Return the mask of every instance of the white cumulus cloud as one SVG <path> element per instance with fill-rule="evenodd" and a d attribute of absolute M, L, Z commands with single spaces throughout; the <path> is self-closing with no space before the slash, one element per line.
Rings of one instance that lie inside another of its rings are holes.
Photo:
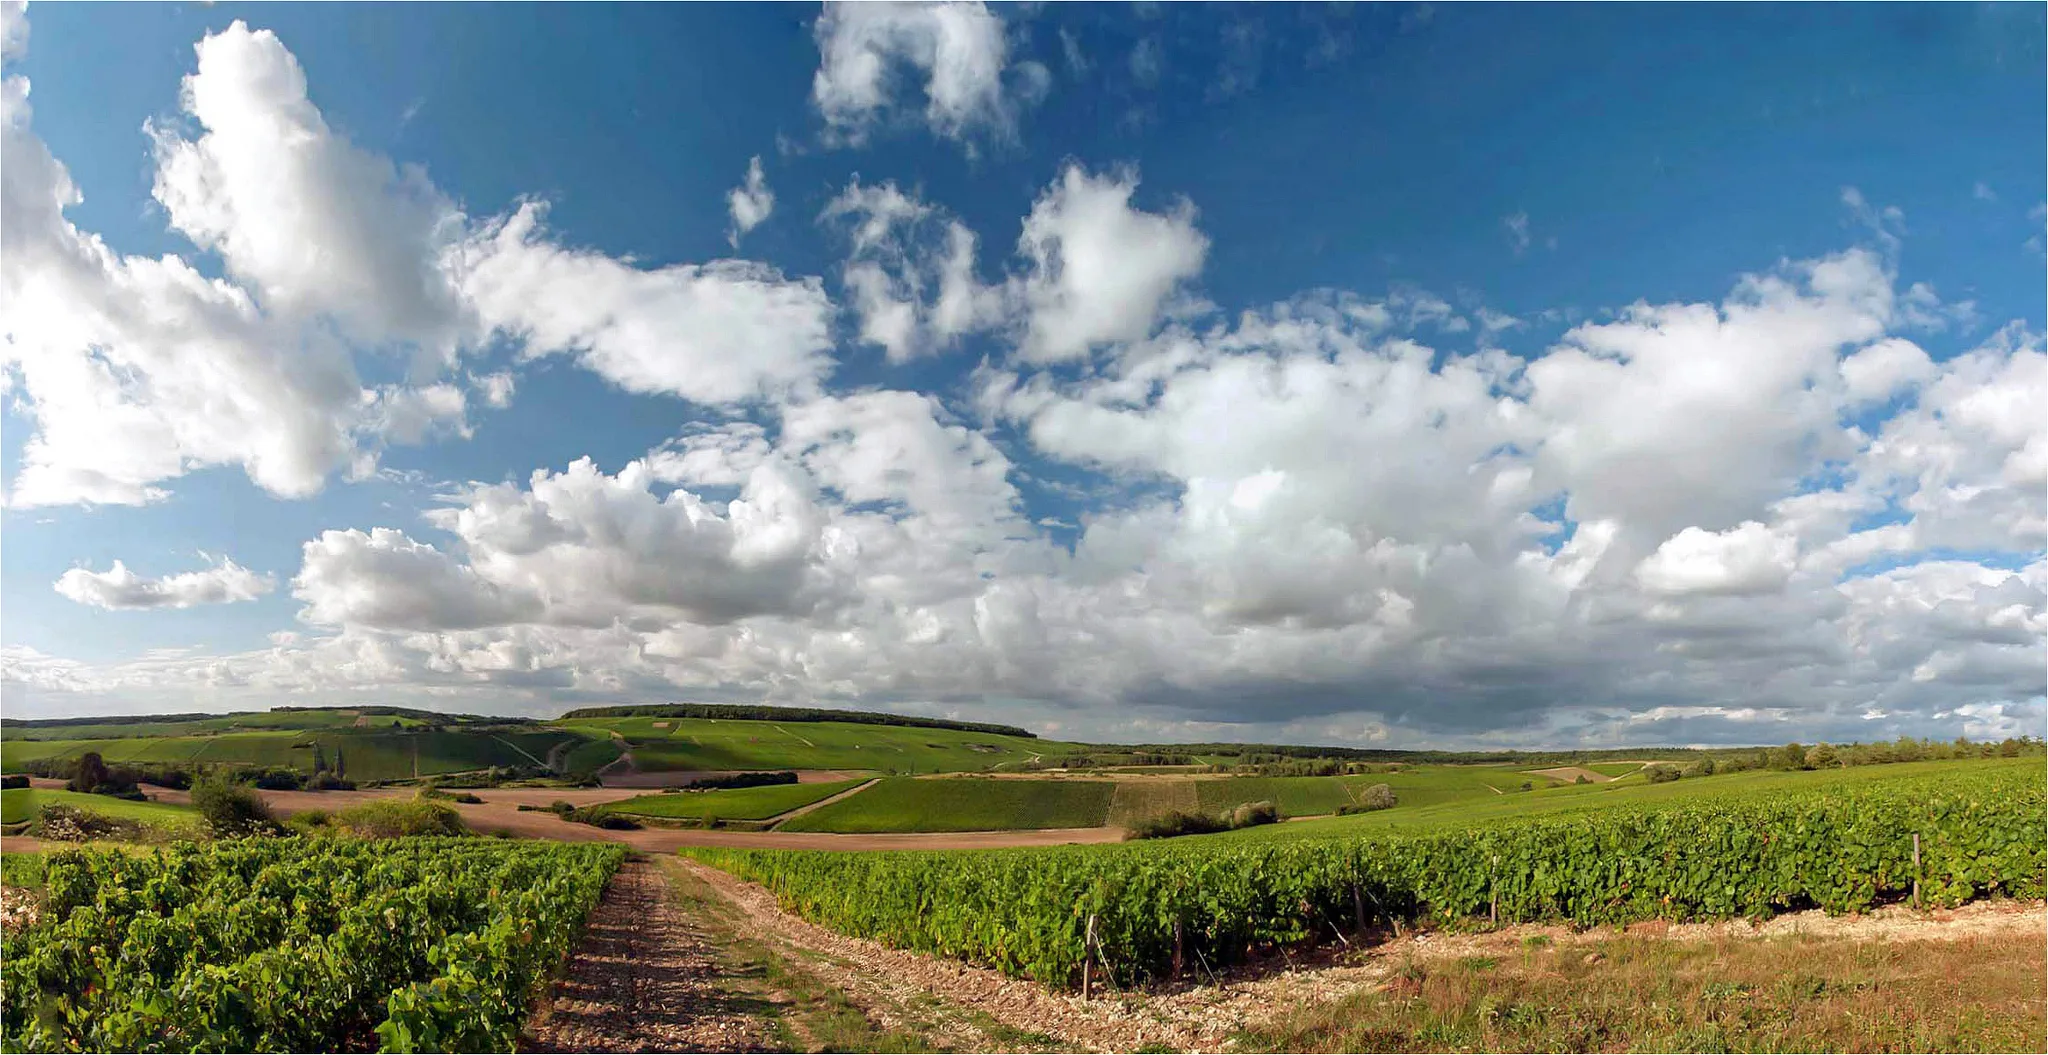
<path fill-rule="evenodd" d="M 53 585 L 57 593 L 77 603 L 110 610 L 173 609 L 251 601 L 271 592 L 276 584 L 271 576 L 259 574 L 223 558 L 207 569 L 153 578 L 140 576 L 118 559 L 104 573 L 76 567 L 65 572 Z"/>

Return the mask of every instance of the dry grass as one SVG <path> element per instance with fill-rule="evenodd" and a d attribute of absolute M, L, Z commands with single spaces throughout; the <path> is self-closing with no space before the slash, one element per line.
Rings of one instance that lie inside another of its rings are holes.
<path fill-rule="evenodd" d="M 1702 942 L 1624 934 L 1594 943 L 1559 943 L 1531 934 L 1524 946 L 1490 955 L 1404 959 L 1385 984 L 1268 1022 L 1241 1037 L 1247 1050 L 1340 1051 L 2048 1051 L 2043 934 L 2022 929 L 1944 941 L 1863 941 L 1842 937 L 1721 938 Z"/>

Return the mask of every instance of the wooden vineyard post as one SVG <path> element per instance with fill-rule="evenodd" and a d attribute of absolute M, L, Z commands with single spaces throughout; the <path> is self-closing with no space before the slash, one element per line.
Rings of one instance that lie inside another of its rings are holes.
<path fill-rule="evenodd" d="M 1921 909 L 1921 863 L 1920 836 L 1917 832 L 1913 834 L 1913 858 L 1914 874 L 1912 890 L 1912 898 L 1915 910 Z"/>
<path fill-rule="evenodd" d="M 1091 912 L 1087 919 L 1084 940 L 1083 963 L 1083 996 L 1084 1002 L 1092 999 L 1092 961 L 1091 956 L 1096 938 L 1096 916 Z"/>
<path fill-rule="evenodd" d="M 1354 882 L 1352 886 L 1355 928 L 1357 932 L 1364 933 L 1366 922 L 1362 891 L 1360 885 Z"/>
<path fill-rule="evenodd" d="M 1176 917 L 1174 924 L 1174 942 L 1172 966 L 1173 980 L 1178 981 L 1182 975 L 1185 945 L 1184 922 Z"/>
<path fill-rule="evenodd" d="M 1499 924 L 1498 913 L 1498 899 L 1496 883 L 1496 875 L 1498 868 L 1499 856 L 1494 854 L 1492 866 L 1489 870 L 1488 881 L 1490 908 L 1489 913 L 1491 926 L 1497 928 Z"/>

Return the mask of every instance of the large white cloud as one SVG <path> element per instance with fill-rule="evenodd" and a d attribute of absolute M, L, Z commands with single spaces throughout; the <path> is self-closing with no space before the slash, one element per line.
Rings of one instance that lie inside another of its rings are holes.
<path fill-rule="evenodd" d="M 286 498 L 315 494 L 336 470 L 372 471 L 382 445 L 469 433 L 470 397 L 456 384 L 462 356 L 498 337 L 512 338 L 526 358 L 566 352 L 623 389 L 722 405 L 809 392 L 829 370 L 831 304 L 817 279 L 788 279 L 769 266 L 741 260 L 649 267 L 549 239 L 537 201 L 485 222 L 470 219 L 419 170 L 357 147 L 335 132 L 311 101 L 304 72 L 276 35 L 236 23 L 201 40 L 181 97 L 188 122 L 155 127 L 155 194 L 173 228 L 224 264 L 225 278 L 210 278 L 183 257 L 126 257 L 65 218 L 81 195 L 32 127 L 26 79 L 9 76 L 0 92 L 6 161 L 0 180 L 0 314 L 5 316 L 4 386 L 35 425 L 7 500 L 10 505 L 139 504 L 167 496 L 166 482 L 205 466 L 238 465 L 263 489 Z M 504 373 L 474 379 L 482 405 L 502 406 L 516 387 Z M 748 206 L 765 216 L 765 185 Z M 17 8 L 8 32 L 26 36 Z"/>
<path fill-rule="evenodd" d="M 117 559 L 106 572 L 95 572 L 83 567 L 67 570 L 53 585 L 57 593 L 80 604 L 115 610 L 168 608 L 179 609 L 205 605 L 252 601 L 275 590 L 275 580 L 224 558 L 205 570 L 179 573 L 157 578 L 142 577 Z"/>
<path fill-rule="evenodd" d="M 442 345 L 452 342 L 458 314 L 455 290 L 438 265 L 439 252 L 462 233 L 463 217 L 422 171 L 359 149 L 333 133 L 308 97 L 305 73 L 277 36 L 237 22 L 198 43 L 196 71 L 183 81 L 183 107 L 203 132 L 189 141 L 172 128 L 158 129 L 155 194 L 173 225 L 201 248 L 216 251 L 268 312 L 293 318 L 323 314 L 340 320 L 364 340 L 404 339 Z"/>
<path fill-rule="evenodd" d="M 1009 52 L 1002 21 L 980 1 L 935 3 L 882 1 L 869 3 L 827 3 L 814 28 L 821 58 L 812 86 L 812 100 L 834 134 L 858 143 L 897 103 L 905 70 L 922 81 L 925 122 L 939 135 L 960 139 L 984 132 L 1000 136 L 1010 135 L 1016 110 L 1042 92 L 1044 72 L 1035 62 L 1018 68 L 1016 90 L 1006 93 L 1004 81 Z"/>
<path fill-rule="evenodd" d="M 1047 362 L 1083 357 L 1096 345 L 1139 340 L 1148 334 L 1165 300 L 1179 284 L 1198 275 L 1207 252 L 1208 241 L 1194 226 L 1194 208 L 1184 201 L 1169 214 L 1148 213 L 1131 206 L 1138 179 L 1132 173 L 1092 176 L 1079 166 L 1070 166 L 1036 203 L 1025 223 L 1019 249 L 1032 263 L 1022 291 L 1030 315 L 1021 351 L 1028 360 Z"/>
<path fill-rule="evenodd" d="M 279 495 L 298 496 L 316 491 L 330 472 L 350 462 L 362 430 L 362 387 L 347 349 L 317 331 L 299 331 L 266 315 L 246 290 L 204 276 L 180 259 L 123 256 L 67 221 L 63 211 L 81 199 L 68 174 L 31 129 L 26 80 L 10 76 L 0 88 L 6 165 L 0 168 L 0 312 L 6 330 L 5 365 L 17 404 L 37 425 L 26 441 L 9 503 L 17 507 L 74 503 L 137 504 L 164 496 L 160 483 L 206 465 L 240 465 L 256 483 Z"/>
<path fill-rule="evenodd" d="M 597 252 L 569 249 L 546 239 L 542 226 L 545 208 L 530 202 L 480 233 L 458 253 L 461 287 L 480 318 L 491 329 L 520 340 L 528 356 L 574 351 L 585 366 L 630 392 L 679 396 L 705 403 L 741 402 L 810 387 L 829 370 L 831 303 L 817 280 L 787 280 L 772 267 L 748 261 L 728 260 L 645 269 Z"/>
<path fill-rule="evenodd" d="M 370 627 L 383 629 L 456 628 L 513 623 L 538 612 L 539 604 L 533 596 L 506 589 L 485 580 L 428 544 L 421 543 L 394 529 L 377 528 L 367 533 L 357 530 L 331 530 L 305 544 L 302 569 L 294 581 L 294 596 L 306 603 L 303 618 L 315 624 Z"/>

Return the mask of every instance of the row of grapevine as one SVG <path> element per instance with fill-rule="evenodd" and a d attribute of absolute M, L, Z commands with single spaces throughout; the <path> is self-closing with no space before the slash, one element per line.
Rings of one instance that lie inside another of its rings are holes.
<path fill-rule="evenodd" d="M 269 839 L 179 845 L 142 856 L 110 851 L 65 851 L 48 857 L 40 921 L 7 936 L 0 954 L 0 1027 L 7 1050 L 163 1051 L 510 1050 L 535 988 L 561 962 L 624 854 L 619 846 L 437 838 L 381 841 Z"/>
<path fill-rule="evenodd" d="M 1124 984 L 1160 975 L 1176 964 L 1233 962 L 1255 947 L 1322 940 L 1369 920 L 1567 920 L 1582 924 L 1763 916 L 1801 906 L 1853 912 L 1910 892 L 1917 877 L 1927 903 L 1948 906 L 1991 891 L 2039 898 L 2048 868 L 2043 777 L 2036 765 L 1909 778 L 1842 789 L 1768 793 L 1420 833 L 1253 843 L 1212 840 L 1007 851 L 849 853 L 691 848 L 686 854 L 769 888 L 787 910 L 842 932 L 990 966 L 1052 985 L 1071 986 L 1081 976 L 1087 919 L 1094 916 L 1102 960 Z"/>

